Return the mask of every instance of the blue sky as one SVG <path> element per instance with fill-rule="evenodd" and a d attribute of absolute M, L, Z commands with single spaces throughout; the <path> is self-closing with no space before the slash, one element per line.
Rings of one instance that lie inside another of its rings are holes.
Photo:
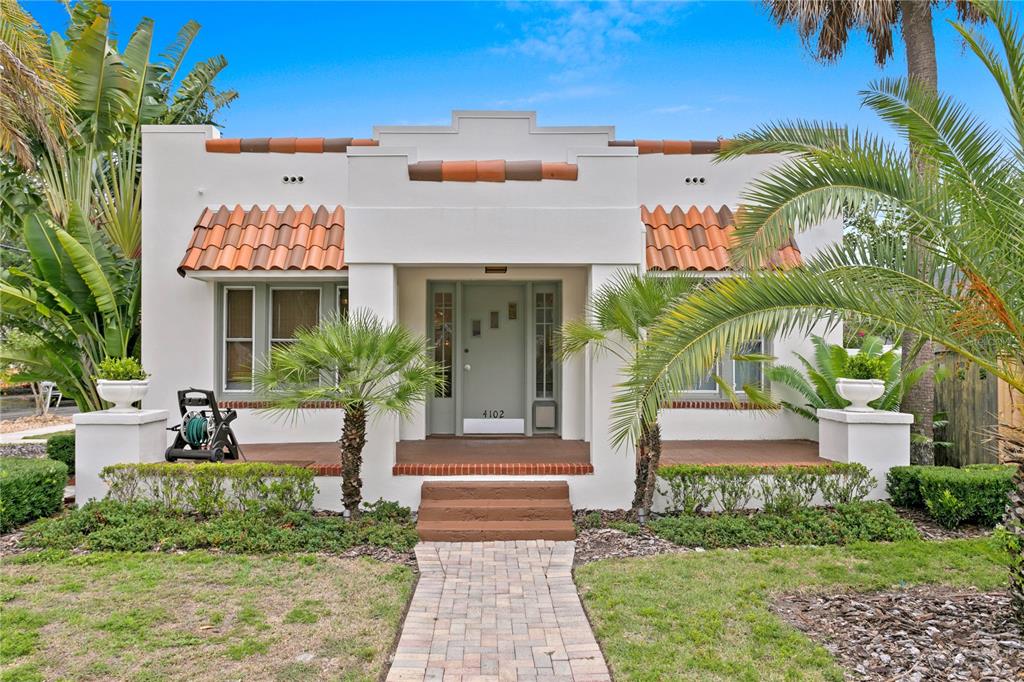
<path fill-rule="evenodd" d="M 613 124 L 620 138 L 710 138 L 734 134 L 768 120 L 799 117 L 832 120 L 871 128 L 880 125 L 861 107 L 857 91 L 878 77 L 904 75 L 902 44 L 897 45 L 896 59 L 883 71 L 875 67 L 862 33 L 853 36 L 846 56 L 836 65 L 821 65 L 809 57 L 792 28 L 776 29 L 759 4 L 739 2 L 639 3 L 537 3 L 113 2 L 113 26 L 124 41 L 143 15 L 156 19 L 157 45 L 167 45 L 183 22 L 194 18 L 204 26 L 190 53 L 190 61 L 222 53 L 230 63 L 219 84 L 240 91 L 240 98 L 221 118 L 226 136 L 369 136 L 373 124 L 447 124 L 452 109 L 533 109 L 542 125 Z M 947 22 L 953 14 L 939 10 L 936 25 L 940 88 L 965 101 L 988 121 L 1004 123 L 997 91 Z M 26 4 L 46 31 L 62 31 L 67 20 L 62 4 L 53 0 Z"/>

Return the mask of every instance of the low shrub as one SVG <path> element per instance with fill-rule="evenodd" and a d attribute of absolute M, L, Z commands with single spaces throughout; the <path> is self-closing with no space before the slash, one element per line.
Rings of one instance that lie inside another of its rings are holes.
<path fill-rule="evenodd" d="M 820 492 L 826 505 L 834 506 L 863 500 L 878 483 L 863 464 L 856 463 L 833 463 L 826 465 L 814 466 L 682 465 L 667 466 L 659 470 L 659 477 L 666 484 L 658 489 L 666 499 L 668 510 L 672 513 L 696 514 L 706 510 L 714 501 L 723 512 L 732 513 L 747 507 L 757 492 L 767 512 L 781 514 L 791 514 L 810 505 L 815 495 Z"/>
<path fill-rule="evenodd" d="M 1001 520 L 1005 511 L 1009 493 L 1013 486 L 1012 479 L 1015 467 L 996 464 L 979 464 L 962 468 L 931 466 L 917 466 L 895 467 L 888 472 L 887 487 L 892 503 L 896 505 L 923 509 L 940 524 L 951 528 L 968 521 L 988 526 L 994 526 Z"/>
<path fill-rule="evenodd" d="M 952 528 L 966 521 L 972 521 L 985 526 L 994 526 L 1002 520 L 1008 503 L 1008 496 L 1013 487 L 1014 466 L 997 466 L 997 467 L 975 468 L 926 467 L 919 475 L 921 496 L 930 515 L 943 526 Z"/>
<path fill-rule="evenodd" d="M 920 493 L 920 472 L 928 467 L 918 465 L 892 467 L 887 474 L 886 487 L 891 503 L 897 506 L 912 508 L 924 508 L 924 503 Z"/>
<path fill-rule="evenodd" d="M 303 511 L 273 515 L 252 511 L 231 511 L 209 518 L 178 514 L 155 502 L 122 502 L 114 500 L 101 500 L 70 511 L 61 516 L 38 521 L 26 529 L 24 542 L 27 546 L 62 550 L 129 551 L 214 549 L 236 553 L 339 552 L 360 545 L 372 545 L 402 551 L 409 551 L 417 541 L 416 529 L 411 523 L 365 516 L 354 522 L 339 516 L 322 516 Z"/>
<path fill-rule="evenodd" d="M 67 466 L 69 475 L 74 475 L 75 471 L 75 437 L 74 433 L 59 433 L 48 438 L 46 442 L 46 456 L 50 459 L 62 462 Z"/>
<path fill-rule="evenodd" d="M 67 466 L 60 462 L 48 459 L 1 458 L 0 463 L 0 532 L 6 532 L 26 522 L 50 515 L 60 510 L 63 500 L 68 473 Z"/>
<path fill-rule="evenodd" d="M 657 518 L 648 525 L 656 534 L 676 544 L 690 547 L 721 548 L 777 545 L 815 545 L 844 544 L 860 541 L 894 541 L 919 539 L 920 535 L 912 523 L 901 518 L 890 505 L 879 502 L 855 502 L 828 509 L 802 509 L 787 515 L 762 513 L 746 514 L 686 515 Z"/>
<path fill-rule="evenodd" d="M 316 488 L 314 470 L 295 466 L 260 463 L 225 464 L 221 463 L 187 464 L 152 463 L 148 464 L 119 464 L 104 468 L 100 475 L 110 488 L 108 495 L 110 499 L 127 503 L 151 501 L 174 513 L 194 513 L 204 518 L 232 511 L 282 514 L 291 511 L 311 511 Z"/>

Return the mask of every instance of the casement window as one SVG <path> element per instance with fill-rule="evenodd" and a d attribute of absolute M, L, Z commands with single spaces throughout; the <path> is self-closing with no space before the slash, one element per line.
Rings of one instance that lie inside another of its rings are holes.
<path fill-rule="evenodd" d="M 716 380 L 716 376 L 742 398 L 744 394 L 744 386 L 750 385 L 760 388 L 764 388 L 763 364 L 758 361 L 735 359 L 739 356 L 766 355 L 766 345 L 762 339 L 746 344 L 738 351 L 729 354 L 717 363 L 710 373 L 680 396 L 682 399 L 701 400 L 726 400 L 730 398 Z"/>
<path fill-rule="evenodd" d="M 253 372 L 267 357 L 271 348 L 294 342 L 296 332 L 300 329 L 316 326 L 323 319 L 332 315 L 347 316 L 349 304 L 347 283 L 262 283 L 221 284 L 217 321 L 218 349 L 217 364 L 218 390 L 235 394 L 236 398 L 253 392 Z"/>

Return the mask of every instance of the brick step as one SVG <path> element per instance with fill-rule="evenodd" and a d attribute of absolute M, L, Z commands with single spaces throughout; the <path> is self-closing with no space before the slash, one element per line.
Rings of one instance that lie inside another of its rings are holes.
<path fill-rule="evenodd" d="M 572 510 L 568 498 L 559 499 L 489 499 L 423 500 L 419 509 L 419 519 L 425 521 L 447 521 L 556 520 L 571 519 Z"/>
<path fill-rule="evenodd" d="M 563 481 L 505 482 L 430 481 L 422 483 L 421 496 L 422 500 L 484 500 L 513 499 L 524 500 L 547 499 L 568 499 L 568 484 Z"/>
<path fill-rule="evenodd" d="M 426 541 L 449 542 L 469 542 L 503 540 L 573 540 L 577 536 L 571 519 L 568 520 L 520 521 L 419 521 L 418 528 L 420 539 Z"/>

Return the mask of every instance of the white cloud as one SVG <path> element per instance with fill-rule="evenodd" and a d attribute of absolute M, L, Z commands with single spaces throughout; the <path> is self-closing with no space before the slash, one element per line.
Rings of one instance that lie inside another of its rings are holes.
<path fill-rule="evenodd" d="M 525 96 L 495 101 L 494 105 L 500 107 L 533 106 L 545 102 L 592 98 L 611 94 L 615 92 L 614 88 L 604 85 L 581 85 L 549 90 L 539 91 Z"/>
<path fill-rule="evenodd" d="M 530 9 L 537 10 L 521 25 L 522 35 L 507 45 L 494 48 L 497 53 L 518 55 L 555 63 L 565 68 L 560 79 L 571 79 L 584 72 L 591 72 L 597 67 L 617 61 L 623 49 L 641 43 L 642 32 L 673 23 L 680 5 L 653 2 L 639 3 L 607 2 L 594 4 L 560 3 L 547 5 L 529 4 Z"/>

